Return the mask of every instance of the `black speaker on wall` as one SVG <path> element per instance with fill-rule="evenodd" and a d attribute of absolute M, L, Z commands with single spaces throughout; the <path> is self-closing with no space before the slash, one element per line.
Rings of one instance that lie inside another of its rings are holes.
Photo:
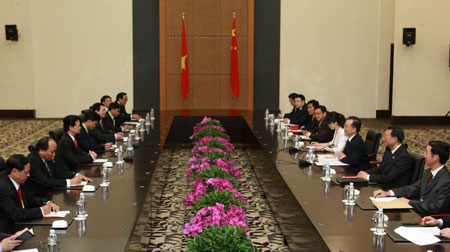
<path fill-rule="evenodd" d="M 18 41 L 18 33 L 17 26 L 15 25 L 5 25 L 6 39 L 6 40 L 17 41 Z"/>
<path fill-rule="evenodd" d="M 416 28 L 403 28 L 403 44 L 407 45 L 405 46 L 410 46 L 415 44 L 416 42 Z"/>

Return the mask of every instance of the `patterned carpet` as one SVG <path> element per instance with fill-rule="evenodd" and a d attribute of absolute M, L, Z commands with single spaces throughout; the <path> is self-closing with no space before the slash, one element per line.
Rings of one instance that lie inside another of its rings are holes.
<path fill-rule="evenodd" d="M 185 244 L 182 234 L 182 229 L 187 218 L 182 201 L 188 188 L 188 182 L 186 176 L 187 160 L 190 155 L 189 148 L 167 147 L 162 153 L 152 179 L 150 188 L 129 244 L 126 251 L 185 251 Z M 290 213 L 283 213 L 276 206 L 268 204 L 267 198 L 272 197 L 282 199 L 276 192 L 271 195 L 261 194 L 271 184 L 264 180 L 271 179 L 264 176 L 264 165 L 258 155 L 263 155 L 262 152 L 237 148 L 233 153 L 233 158 L 245 177 L 239 185 L 239 189 L 249 202 L 246 214 L 253 243 L 264 251 L 300 251 L 296 245 L 301 243 L 304 248 L 308 242 L 307 235 L 300 230 L 295 231 L 299 236 L 284 235 L 279 224 L 291 221 L 295 216 Z M 28 154 L 28 145 L 35 140 L 43 136 L 47 136 L 50 130 L 62 126 L 62 119 L 58 120 L 0 120 L 0 155 L 5 159 L 14 153 Z M 450 143 L 450 127 L 444 126 L 440 128 L 434 127 L 417 127 L 405 128 L 405 142 L 409 147 L 409 151 L 419 154 L 423 153 L 429 140 L 442 140 Z M 378 152 L 378 160 L 382 157 L 385 147 L 381 142 Z M 368 128 L 363 126 L 361 133 L 364 139 Z M 385 129 L 379 125 L 371 127 L 381 132 Z M 446 163 L 450 168 L 450 162 Z M 254 167 L 253 171 L 250 167 Z M 289 247 L 285 244 L 289 243 Z"/>
<path fill-rule="evenodd" d="M 150 192 L 146 199 L 127 251 L 186 251 L 186 245 L 182 233 L 185 219 L 190 218 L 186 214 L 185 208 L 182 202 L 189 187 L 186 173 L 188 166 L 187 160 L 191 155 L 189 148 L 165 148 L 156 169 L 151 183 Z M 261 193 L 262 190 L 256 177 L 250 166 L 248 155 L 243 149 L 238 148 L 233 151 L 232 157 L 237 167 L 243 172 L 243 178 L 239 181 L 237 188 L 248 201 L 248 208 L 246 213 L 252 243 L 263 251 L 292 251 L 285 245 L 284 236 L 267 201 Z"/>

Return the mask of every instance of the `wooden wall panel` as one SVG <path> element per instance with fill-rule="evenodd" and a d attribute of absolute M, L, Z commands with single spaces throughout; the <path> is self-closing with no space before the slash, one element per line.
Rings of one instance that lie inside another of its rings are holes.
<path fill-rule="evenodd" d="M 227 109 L 247 109 L 252 107 L 253 93 L 249 91 L 249 86 L 253 84 L 252 78 L 248 78 L 249 66 L 253 66 L 253 59 L 249 54 L 249 44 L 253 49 L 253 42 L 249 43 L 248 34 L 249 29 L 253 31 L 253 26 L 249 27 L 253 22 L 249 22 L 248 18 L 253 18 L 253 14 L 248 10 L 253 7 L 253 0 L 159 0 L 165 7 L 160 9 L 165 10 L 164 18 L 163 31 L 160 35 L 165 45 L 160 47 L 166 50 L 160 54 L 164 59 L 159 61 L 166 65 L 160 73 L 165 75 L 161 82 L 161 101 L 166 103 L 162 107 L 169 109 L 208 109 L 212 108 Z M 230 61 L 231 33 L 233 18 L 233 12 L 236 12 L 236 19 L 238 42 L 238 60 L 240 79 L 240 96 L 237 100 L 231 92 L 230 79 Z M 181 46 L 181 15 L 184 11 L 187 37 L 189 72 L 190 92 L 183 104 L 181 95 L 181 72 L 180 68 Z"/>

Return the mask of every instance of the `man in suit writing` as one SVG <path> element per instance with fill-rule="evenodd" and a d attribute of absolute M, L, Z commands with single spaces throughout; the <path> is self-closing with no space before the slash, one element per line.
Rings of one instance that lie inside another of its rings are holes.
<path fill-rule="evenodd" d="M 32 194 L 39 197 L 45 196 L 52 188 L 59 187 L 71 187 L 69 185 L 80 184 L 82 180 L 91 182 L 91 180 L 83 175 L 64 169 L 56 169 L 54 159 L 57 147 L 56 141 L 49 137 L 42 137 L 37 143 L 35 151 L 29 154 L 27 158 L 30 162 L 30 176 L 26 183 L 29 187 Z"/>
<path fill-rule="evenodd" d="M 295 100 L 294 106 L 294 110 L 288 116 L 284 118 L 284 123 L 287 123 L 299 125 L 300 127 L 305 125 L 311 119 L 309 114 L 305 105 L 305 97 L 301 94 L 297 94 L 295 97 L 294 102 Z"/>
<path fill-rule="evenodd" d="M 93 132 L 97 125 L 100 120 L 100 116 L 96 113 L 92 111 L 86 113 L 85 120 L 81 125 L 80 134 L 76 135 L 76 138 L 81 149 L 86 152 L 93 151 L 103 151 L 111 148 L 112 142 L 103 143 L 95 139 L 91 133 Z"/>
<path fill-rule="evenodd" d="M 116 103 L 120 105 L 120 111 L 119 120 L 122 122 L 119 124 L 125 123 L 123 122 L 129 121 L 133 119 L 138 120 L 141 118 L 138 114 L 130 114 L 126 112 L 125 106 L 128 100 L 127 94 L 123 92 L 120 93 L 116 95 Z"/>
<path fill-rule="evenodd" d="M 57 168 L 62 169 L 67 171 L 71 171 L 75 169 L 79 164 L 83 164 L 92 163 L 96 159 L 97 155 L 94 151 L 90 151 L 87 153 L 82 151 L 75 137 L 79 134 L 81 129 L 80 122 L 80 117 L 73 115 L 68 115 L 63 119 L 64 125 L 64 132 L 58 144 L 56 154 L 56 163 L 58 164 Z"/>
<path fill-rule="evenodd" d="M 329 142 L 333 139 L 334 133 L 334 131 L 329 128 L 328 123 L 327 115 L 327 111 L 326 107 L 322 105 L 318 105 L 314 110 L 314 114 L 315 120 L 318 122 L 314 126 L 310 131 L 304 130 L 301 132 L 305 135 L 310 137 L 312 141 L 320 143 L 324 143 Z"/>
<path fill-rule="evenodd" d="M 291 112 L 289 113 L 285 113 L 284 115 L 281 113 L 279 113 L 279 118 L 289 118 L 290 115 L 294 113 L 296 109 L 295 104 L 295 98 L 297 95 L 296 93 L 293 93 L 289 94 L 288 98 L 290 103 L 293 108 Z"/>
<path fill-rule="evenodd" d="M 40 218 L 52 211 L 59 211 L 59 207 L 55 204 L 49 201 L 31 195 L 26 186 L 22 186 L 29 176 L 30 167 L 30 163 L 26 157 L 22 155 L 13 155 L 6 161 L 6 171 L 7 175 L 0 178 L 0 231 L 5 232 L 9 230 L 15 222 L 27 219 Z"/>
<path fill-rule="evenodd" d="M 344 127 L 345 134 L 348 138 L 344 151 L 338 154 L 338 159 L 342 162 L 348 164 L 352 167 L 360 171 L 368 170 L 370 167 L 369 160 L 365 146 L 363 141 L 359 133 L 362 124 L 360 118 L 353 116 L 349 116 L 346 120 Z"/>
<path fill-rule="evenodd" d="M 107 132 L 104 124 L 104 120 L 107 114 L 106 107 L 100 103 L 96 103 L 92 106 L 92 110 L 100 116 L 100 120 L 97 125 L 91 133 L 92 137 L 98 141 L 96 142 L 103 143 L 114 142 L 117 140 L 122 140 L 123 138 L 123 134 L 122 132 L 114 133 Z"/>
<path fill-rule="evenodd" d="M 422 176 L 422 178 L 412 185 L 405 186 L 398 189 L 388 191 L 378 190 L 373 193 L 374 197 L 382 197 L 393 196 L 397 197 L 411 205 L 416 212 L 422 216 L 436 214 L 448 213 L 450 210 L 450 174 L 445 164 L 449 157 L 449 146 L 447 143 L 440 141 L 430 141 L 424 154 L 425 162 L 430 168 L 425 170 Z M 419 196 L 419 200 L 410 199 L 417 196 Z"/>
<path fill-rule="evenodd" d="M 381 187 L 385 189 L 390 188 L 396 188 L 408 185 L 410 183 L 412 172 L 413 161 L 407 150 L 408 145 L 402 144 L 404 137 L 403 131 L 400 127 L 394 126 L 390 126 L 384 131 L 383 139 L 386 149 L 381 164 L 378 166 L 365 171 L 360 171 L 357 176 L 366 180 L 375 182 L 381 185 Z"/>

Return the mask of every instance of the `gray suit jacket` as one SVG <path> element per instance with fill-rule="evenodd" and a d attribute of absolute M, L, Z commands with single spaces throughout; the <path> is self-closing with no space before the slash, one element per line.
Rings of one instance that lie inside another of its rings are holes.
<path fill-rule="evenodd" d="M 445 165 L 434 177 L 429 186 L 427 186 L 428 179 L 431 169 L 426 169 L 423 174 L 421 179 L 411 185 L 399 188 L 393 191 L 396 197 L 402 197 L 411 198 L 418 196 L 420 200 L 410 200 L 409 204 L 413 207 L 416 212 L 422 216 L 436 214 L 450 213 L 450 173 Z"/>

